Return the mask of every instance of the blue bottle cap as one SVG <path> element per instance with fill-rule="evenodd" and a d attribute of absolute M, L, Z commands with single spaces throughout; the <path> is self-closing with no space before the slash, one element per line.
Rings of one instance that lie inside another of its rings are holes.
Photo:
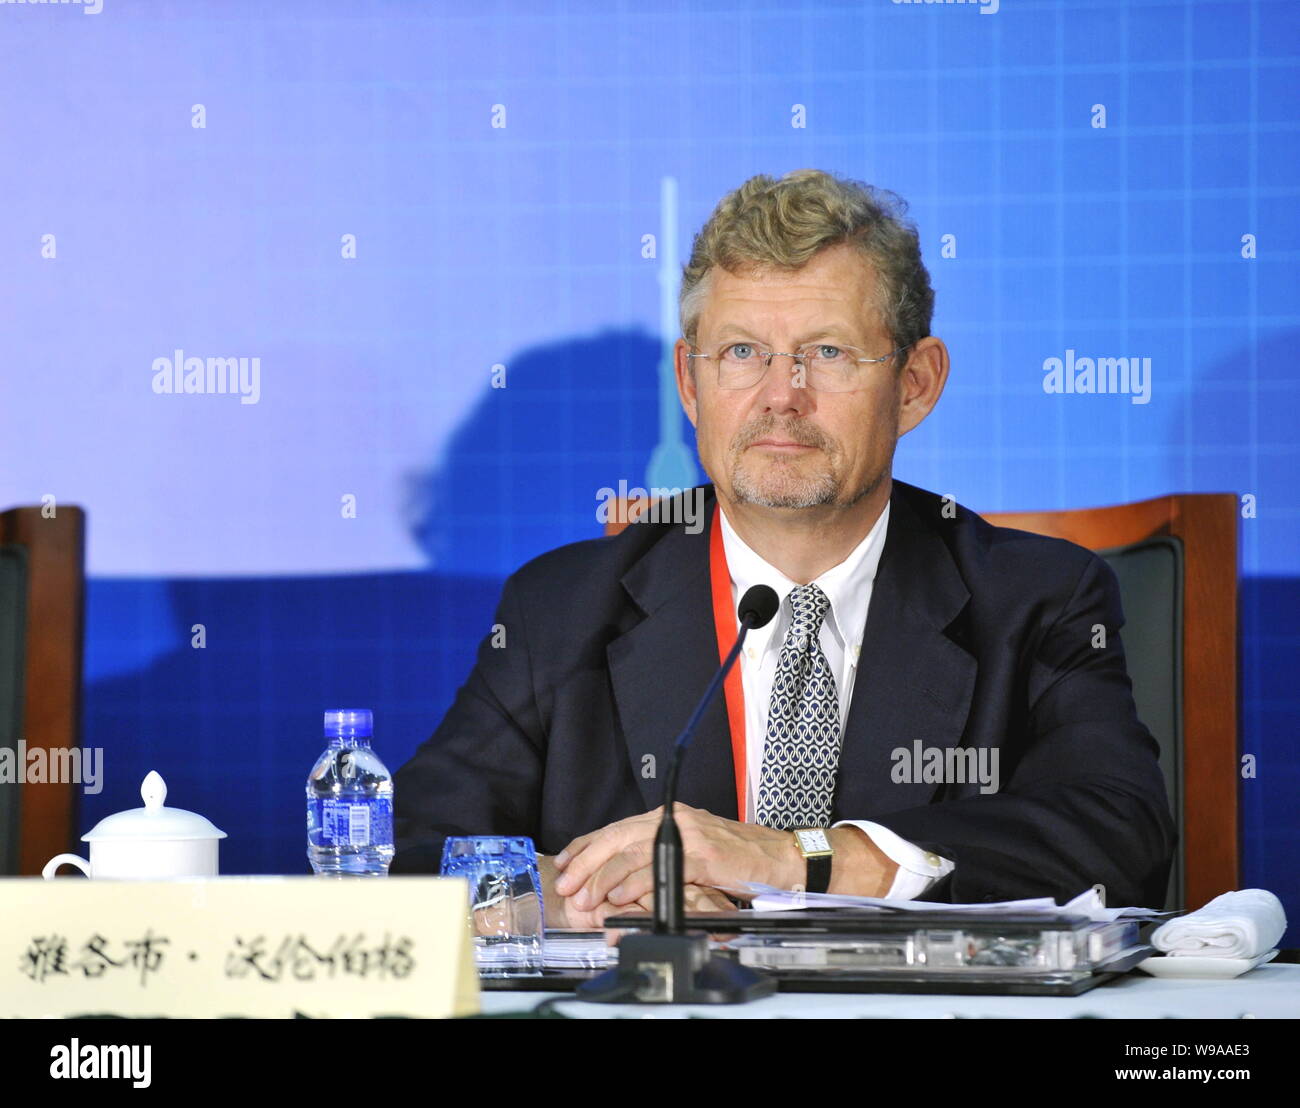
<path fill-rule="evenodd" d="M 337 738 L 368 737 L 372 736 L 373 718 L 371 709 L 333 709 L 324 711 L 324 730 L 326 738 Z"/>

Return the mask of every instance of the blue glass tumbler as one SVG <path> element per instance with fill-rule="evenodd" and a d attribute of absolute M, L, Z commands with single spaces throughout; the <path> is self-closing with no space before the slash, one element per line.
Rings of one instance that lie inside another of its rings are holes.
<path fill-rule="evenodd" d="M 442 875 L 466 878 L 469 888 L 469 909 L 474 927 L 476 962 L 480 976 L 500 977 L 540 974 L 543 966 L 544 928 L 543 898 L 535 846 L 530 838 L 522 836 L 465 836 L 446 839 L 441 862 Z"/>

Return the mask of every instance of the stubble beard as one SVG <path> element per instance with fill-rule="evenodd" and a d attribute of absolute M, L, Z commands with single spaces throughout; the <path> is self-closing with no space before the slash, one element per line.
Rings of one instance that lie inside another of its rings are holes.
<path fill-rule="evenodd" d="M 794 472 L 795 467 L 787 460 L 777 459 L 767 465 L 766 470 L 762 475 L 754 474 L 743 458 L 733 464 L 731 485 L 733 496 L 738 502 L 776 508 L 807 508 L 836 502 L 840 491 L 840 483 L 828 464 L 816 473 L 802 474 Z"/>
<path fill-rule="evenodd" d="M 772 457 L 756 464 L 747 456 L 747 446 L 771 433 L 776 427 L 772 421 L 749 428 L 733 445 L 730 474 L 732 495 L 737 502 L 772 508 L 803 509 L 829 505 L 849 508 L 878 488 L 883 474 L 878 474 L 863 487 L 843 497 L 844 482 L 836 472 L 832 444 L 814 430 L 788 425 L 781 429 L 782 434 L 799 443 L 817 448 L 823 454 L 816 472 L 800 472 L 810 459 L 808 454 L 793 458 Z"/>

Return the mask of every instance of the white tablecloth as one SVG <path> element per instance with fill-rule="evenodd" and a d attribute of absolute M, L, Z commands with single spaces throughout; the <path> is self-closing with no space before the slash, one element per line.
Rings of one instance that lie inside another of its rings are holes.
<path fill-rule="evenodd" d="M 597 1004 L 569 999 L 554 1006 L 562 1015 L 577 1018 L 675 1018 L 698 1017 L 772 1019 L 781 1018 L 988 1018 L 1066 1019 L 1082 1016 L 1129 1019 L 1177 1019 L 1300 1018 L 1300 964 L 1271 963 L 1229 980 L 1154 978 L 1134 972 L 1077 997 L 974 996 L 952 995 L 782 993 L 745 1005 L 726 1006 Z M 546 998 L 561 994 L 520 992 L 482 992 L 482 1009 L 485 1014 L 527 1010 Z"/>

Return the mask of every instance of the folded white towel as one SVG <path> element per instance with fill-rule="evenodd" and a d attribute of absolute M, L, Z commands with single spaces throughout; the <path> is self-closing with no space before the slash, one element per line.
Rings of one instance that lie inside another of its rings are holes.
<path fill-rule="evenodd" d="M 1230 958 L 1253 958 L 1274 949 L 1286 929 L 1286 917 L 1281 903 L 1273 893 L 1263 889 L 1248 889 L 1221 894 L 1197 911 L 1168 921 L 1153 932 L 1150 943 L 1170 956 L 1204 956 Z"/>

